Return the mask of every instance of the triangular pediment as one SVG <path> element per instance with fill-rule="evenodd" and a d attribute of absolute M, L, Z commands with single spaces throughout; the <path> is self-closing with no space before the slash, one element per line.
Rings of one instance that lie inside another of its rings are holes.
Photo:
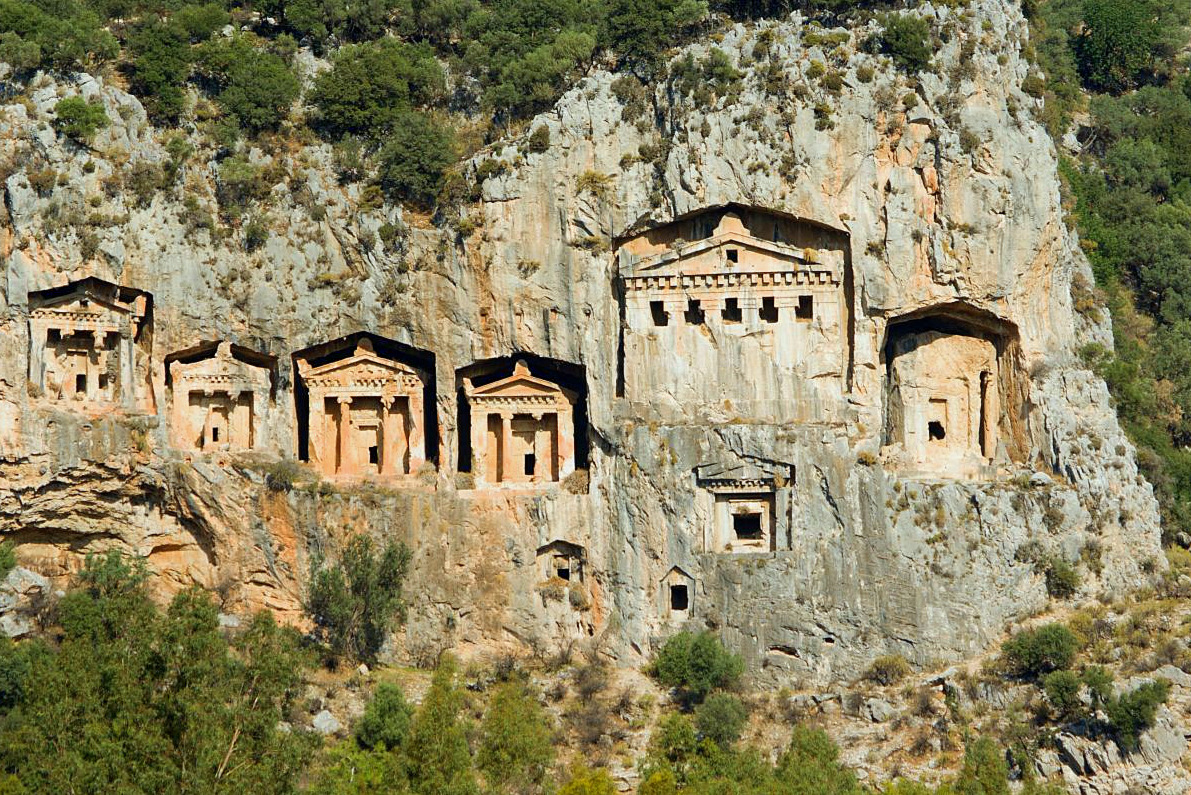
<path fill-rule="evenodd" d="M 81 291 L 48 300 L 36 308 L 37 310 L 70 313 L 100 314 L 111 313 L 123 316 L 133 315 L 132 307 L 86 291 Z"/>
<path fill-rule="evenodd" d="M 335 374 L 354 373 L 365 373 L 369 374 L 390 373 L 397 375 L 417 375 L 413 369 L 399 362 L 384 358 L 374 353 L 356 353 L 350 357 L 312 368 L 306 373 L 306 377 L 323 377 Z"/>
<path fill-rule="evenodd" d="M 635 264 L 634 271 L 639 275 L 647 275 L 653 272 L 680 270 L 683 263 L 692 260 L 706 260 L 709 253 L 730 247 L 762 253 L 772 259 L 781 261 L 791 268 L 807 261 L 804 250 L 786 244 L 764 240 L 739 231 L 725 231 L 707 238 L 679 245 L 659 254 L 643 258 Z M 726 269 L 748 272 L 759 268 L 747 264 L 735 265 L 729 264 Z"/>
<path fill-rule="evenodd" d="M 573 393 L 550 381 L 532 375 L 524 361 L 518 361 L 513 374 L 505 378 L 471 389 L 470 394 L 474 397 L 488 398 L 514 396 L 562 396 L 573 403 Z"/>
<path fill-rule="evenodd" d="M 700 465 L 695 468 L 696 482 L 702 486 L 718 484 L 745 483 L 762 483 L 773 484 L 780 478 L 784 480 L 790 477 L 791 468 L 787 465 L 767 462 L 740 462 L 731 463 L 715 462 Z"/>

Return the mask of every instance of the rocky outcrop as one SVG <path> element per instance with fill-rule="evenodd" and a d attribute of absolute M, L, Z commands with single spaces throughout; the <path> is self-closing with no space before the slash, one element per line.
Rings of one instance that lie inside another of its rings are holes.
<path fill-rule="evenodd" d="M 864 28 L 829 46 L 800 19 L 729 28 L 717 43 L 743 75 L 708 100 L 671 82 L 648 91 L 612 74 L 594 71 L 530 127 L 549 129 L 550 148 L 538 153 L 509 140 L 477 156 L 467 170 L 481 197 L 463 222 L 436 226 L 336 180 L 328 146 L 264 142 L 246 153 L 269 191 L 248 213 L 269 223 L 265 242 L 250 252 L 233 225 L 208 223 L 231 177 L 217 165 L 221 152 L 190 132 L 191 155 L 149 126 L 136 99 L 99 80 L 36 78 L 26 99 L 0 107 L 0 158 L 5 164 L 0 310 L 0 531 L 17 541 L 22 564 L 59 580 L 78 568 L 85 551 L 118 547 L 146 556 L 163 595 L 193 583 L 217 590 L 227 613 L 267 607 L 297 620 L 309 561 L 358 531 L 407 542 L 415 552 L 410 617 L 392 654 L 421 661 L 450 646 L 465 654 L 559 649 L 576 639 L 599 638 L 606 654 L 626 664 L 643 661 L 652 643 L 684 625 L 714 628 L 745 654 L 757 678 L 814 683 L 855 675 L 877 654 L 896 651 L 917 662 L 958 657 L 984 648 L 1011 619 L 1039 610 L 1049 597 L 1025 546 L 1081 563 L 1086 591 L 1129 589 L 1161 562 L 1156 505 L 1114 416 L 1105 385 L 1082 366 L 1076 352 L 1085 341 L 1110 341 L 1106 316 L 1074 313 L 1069 285 L 1088 268 L 1062 218 L 1054 148 L 1019 85 L 1030 69 L 1019 53 L 1028 31 L 1015 3 L 979 0 L 964 13 L 924 6 L 942 37 L 932 72 L 909 81 L 881 57 L 861 52 Z M 627 379 L 623 281 L 633 240 L 652 240 L 671 222 L 696 224 L 706 210 L 777 218 L 768 251 L 839 300 L 838 328 L 781 306 L 817 340 L 792 362 L 742 293 L 748 330 L 728 329 L 729 314 L 672 329 L 682 348 L 661 348 L 659 332 L 640 330 L 650 378 Z M 433 395 L 426 467 L 399 481 L 320 481 L 310 469 L 277 463 L 304 450 L 295 352 L 364 330 L 420 355 Z M 91 275 L 153 296 L 143 411 L 67 409 L 28 387 L 30 297 Z M 476 488 L 462 436 L 464 368 L 525 357 L 554 364 L 578 385 L 575 476 L 524 490 Z M 940 330 L 990 340 L 999 372 L 949 397 L 998 408 L 986 424 L 973 420 L 963 473 L 908 462 L 888 416 L 891 339 Z M 275 360 L 266 449 L 250 454 L 186 452 L 171 446 L 167 355 L 221 340 Z M 770 551 L 722 554 L 706 541 L 725 501 L 757 489 L 774 514 Z M 48 122 L 56 98 L 77 93 L 101 98 L 114 124 L 86 148 L 56 135 Z M 584 575 L 560 586 L 548 566 L 555 540 L 581 549 Z M 624 383 L 650 383 L 646 395 L 624 394 Z M 689 49 L 696 65 L 711 43 Z"/>

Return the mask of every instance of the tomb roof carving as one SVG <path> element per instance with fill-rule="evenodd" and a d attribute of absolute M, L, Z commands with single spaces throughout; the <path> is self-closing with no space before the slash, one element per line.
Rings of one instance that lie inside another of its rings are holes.
<path fill-rule="evenodd" d="M 30 318 L 47 327 L 60 328 L 71 331 L 94 331 L 119 332 L 130 328 L 135 332 L 148 310 L 149 295 L 133 288 L 123 287 L 92 277 L 63 286 L 30 294 L 31 303 Z"/>
<path fill-rule="evenodd" d="M 305 359 L 298 359 L 299 370 L 303 379 L 310 388 L 353 390 L 357 389 L 398 388 L 400 392 L 423 388 L 422 379 L 414 369 L 400 362 L 380 356 L 376 353 L 370 340 L 366 337 L 359 340 L 353 354 L 346 358 L 314 367 Z"/>
<path fill-rule="evenodd" d="M 574 405 L 576 394 L 552 382 L 532 375 L 525 361 L 521 360 L 516 363 L 513 374 L 505 378 L 480 386 L 473 386 L 470 379 L 464 379 L 465 392 L 469 398 L 476 402 L 491 403 L 502 403 L 507 402 L 533 404 L 563 408 Z"/>
<path fill-rule="evenodd" d="M 791 475 L 792 469 L 789 465 L 769 462 L 741 462 L 733 463 L 713 462 L 699 465 L 695 469 L 696 482 L 700 487 L 713 491 L 772 490 L 792 479 Z"/>
<path fill-rule="evenodd" d="M 240 360 L 234 355 L 231 343 L 226 341 L 220 341 L 212 356 L 187 362 L 176 360 L 170 363 L 169 368 L 172 380 L 180 386 L 195 387 L 213 387 L 226 391 L 230 389 L 269 389 L 271 385 L 271 377 L 267 368 Z"/>

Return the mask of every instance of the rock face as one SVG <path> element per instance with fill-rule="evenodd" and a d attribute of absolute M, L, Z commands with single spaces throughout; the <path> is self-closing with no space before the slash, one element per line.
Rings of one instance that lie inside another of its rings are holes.
<path fill-rule="evenodd" d="M 404 541 L 415 551 L 410 618 L 392 654 L 420 662 L 451 646 L 464 655 L 557 647 L 596 636 L 610 657 L 638 664 L 655 642 L 683 626 L 714 629 L 743 653 L 757 678 L 814 683 L 855 675 L 882 652 L 924 663 L 973 653 L 1048 599 L 1042 577 L 1021 551 L 1027 544 L 1081 564 L 1087 591 L 1133 587 L 1160 557 L 1157 509 L 1101 383 L 1076 355 L 1085 342 L 1111 343 L 1105 315 L 1076 315 L 1069 289 L 1089 271 L 1062 219 L 1054 149 L 1019 85 L 1029 69 L 1019 52 L 1028 30 L 1015 3 L 979 0 L 965 17 L 927 6 L 944 38 L 932 71 L 911 83 L 883 58 L 858 52 L 865 29 L 829 51 L 801 20 L 728 29 L 719 43 L 743 75 L 712 100 L 668 82 L 642 97 L 626 79 L 596 71 L 531 126 L 550 130 L 547 152 L 520 151 L 513 141 L 476 157 L 468 176 L 483 181 L 466 232 L 361 200 L 360 185 L 337 183 L 327 146 L 250 150 L 246 158 L 273 187 L 254 211 L 272 230 L 255 251 L 208 221 L 230 178 L 195 134 L 196 153 L 178 162 L 134 98 L 94 79 L 36 80 L 27 102 L 0 107 L 5 222 L 0 231 L 0 531 L 18 542 L 21 564 L 58 579 L 79 568 L 84 552 L 116 547 L 146 556 L 163 595 L 194 583 L 217 590 L 227 613 L 267 607 L 297 620 L 312 556 L 336 551 L 356 531 Z M 45 340 L 31 339 L 34 313 L 54 300 L 83 315 L 104 299 L 74 289 L 89 276 L 145 296 L 142 325 L 45 331 L 68 357 L 113 367 L 136 400 L 94 398 L 68 377 L 55 392 L 29 380 Z M 573 412 L 510 404 L 473 423 L 469 392 L 515 374 L 517 360 L 573 403 Z M 373 381 L 374 392 L 311 393 L 300 371 L 352 357 L 363 339 L 404 374 Z M 114 123 L 87 148 L 57 136 L 47 122 L 55 100 L 74 93 L 101 98 Z M 211 374 L 264 370 L 238 384 L 181 390 L 184 366 L 221 354 L 240 361 Z M 537 459 L 566 449 L 562 417 L 573 432 L 571 475 Z M 326 469 L 327 438 L 343 439 L 351 470 Z M 807 73 L 817 61 L 842 79 L 838 91 Z M 319 458 L 317 471 L 278 460 Z M 696 65 L 710 45 L 690 48 Z"/>

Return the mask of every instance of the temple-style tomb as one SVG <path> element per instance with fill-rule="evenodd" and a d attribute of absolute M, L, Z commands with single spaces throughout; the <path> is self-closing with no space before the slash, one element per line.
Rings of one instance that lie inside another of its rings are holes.
<path fill-rule="evenodd" d="M 133 288 L 119 286 L 96 278 L 87 278 L 59 288 L 30 293 L 29 334 L 30 343 L 29 380 L 50 400 L 71 402 L 92 407 L 118 406 L 127 409 L 136 409 L 140 398 L 138 382 L 142 380 L 138 365 L 147 367 L 147 360 L 139 363 L 140 347 L 146 335 L 151 301 L 149 294 Z"/>
<path fill-rule="evenodd" d="M 262 431 L 272 388 L 271 368 L 244 360 L 250 356 L 258 362 L 267 357 L 251 354 L 223 341 L 200 358 L 190 360 L 176 359 L 168 364 L 172 399 L 170 430 L 173 445 L 179 449 L 201 452 L 256 449 L 262 445 Z"/>
<path fill-rule="evenodd" d="M 575 393 L 548 380 L 533 376 L 524 361 L 518 361 L 511 376 L 477 387 L 469 379 L 464 379 L 464 388 L 470 419 L 473 471 L 477 486 L 502 484 L 524 486 L 558 481 L 575 471 Z"/>
<path fill-rule="evenodd" d="M 361 337 L 352 356 L 316 366 L 301 357 L 297 360 L 300 376 L 308 392 L 309 461 L 326 477 L 371 475 L 393 477 L 415 473 L 426 460 L 424 421 L 425 382 L 416 370 L 400 362 L 378 355 L 369 337 Z"/>

